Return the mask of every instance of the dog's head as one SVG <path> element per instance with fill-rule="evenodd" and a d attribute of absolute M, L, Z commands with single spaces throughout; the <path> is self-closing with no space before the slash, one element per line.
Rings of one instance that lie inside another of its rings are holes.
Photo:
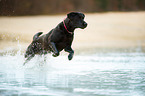
<path fill-rule="evenodd" d="M 83 29 L 87 27 L 87 23 L 84 21 L 85 15 L 83 13 L 77 12 L 72 12 L 68 14 L 67 13 L 67 18 L 69 18 L 71 22 L 72 25 L 76 28 L 82 28 Z"/>

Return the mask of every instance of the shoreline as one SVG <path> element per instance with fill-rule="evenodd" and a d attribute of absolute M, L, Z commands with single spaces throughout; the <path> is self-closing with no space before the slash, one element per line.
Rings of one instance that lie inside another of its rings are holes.
<path fill-rule="evenodd" d="M 133 49 L 139 48 L 143 49 L 144 52 L 145 48 L 145 17 L 145 11 L 140 11 L 142 12 L 117 12 L 97 13 L 89 13 L 85 14 L 86 16 L 85 20 L 88 24 L 88 26 L 85 30 L 80 29 L 76 29 L 75 31 L 74 40 L 72 44 L 72 48 L 78 53 L 82 50 L 85 50 L 85 52 L 89 52 L 95 50 L 100 50 L 104 49 L 113 50 L 119 49 L 118 50 L 122 49 L 126 50 L 127 49 Z M 31 43 L 33 35 L 38 32 L 44 32 L 44 35 L 45 34 L 63 20 L 66 16 L 67 15 L 53 15 L 47 16 L 49 15 L 46 15 L 42 16 L 27 16 L 7 17 L 0 17 L 0 51 L 3 51 L 7 49 L 12 49 L 17 50 L 17 47 L 18 41 L 22 47 L 22 50 L 26 50 L 27 46 Z"/>
<path fill-rule="evenodd" d="M 144 46 L 140 46 L 124 47 L 103 47 L 97 46 L 93 47 L 83 46 L 77 47 L 79 46 L 72 46 L 73 50 L 75 51 L 75 55 L 83 55 L 96 54 L 111 53 L 145 53 L 145 49 Z M 0 56 L 7 55 L 14 55 L 18 53 L 19 51 L 20 53 L 18 54 L 23 54 L 23 56 L 26 50 L 28 45 L 30 44 L 26 43 L 20 42 L 15 43 L 17 42 L 11 42 L 7 41 L 3 43 L 9 44 L 6 46 L 1 50 L 0 51 Z M 68 55 L 68 53 L 63 51 L 60 52 L 60 56 L 64 55 Z M 9 47 L 8 45 L 9 45 L 11 46 Z"/>

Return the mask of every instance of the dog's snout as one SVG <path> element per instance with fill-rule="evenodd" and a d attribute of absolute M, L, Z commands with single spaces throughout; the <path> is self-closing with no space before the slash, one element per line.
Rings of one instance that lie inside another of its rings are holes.
<path fill-rule="evenodd" d="M 86 28 L 88 24 L 85 22 L 83 24 Z"/>

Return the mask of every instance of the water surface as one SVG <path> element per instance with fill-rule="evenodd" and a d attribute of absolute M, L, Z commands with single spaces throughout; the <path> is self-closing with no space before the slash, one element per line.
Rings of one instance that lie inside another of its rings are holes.
<path fill-rule="evenodd" d="M 47 63 L 43 65 L 43 57 L 41 58 L 37 56 L 29 62 L 26 66 L 22 66 L 24 61 L 23 54 L 22 56 L 19 52 L 15 55 L 11 55 L 7 54 L 7 55 L 0 56 L 0 96 L 145 96 L 145 53 L 140 52 L 130 53 L 105 53 L 101 54 L 83 55 L 75 55 L 72 61 L 68 61 L 66 56 L 60 56 L 56 58 L 49 55 L 47 57 Z"/>

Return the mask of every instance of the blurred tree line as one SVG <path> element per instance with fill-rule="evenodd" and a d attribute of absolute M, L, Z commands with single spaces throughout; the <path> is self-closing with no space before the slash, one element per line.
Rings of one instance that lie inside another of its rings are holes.
<path fill-rule="evenodd" d="M 115 11 L 138 11 L 145 10 L 145 0 L 0 0 L 0 15 L 6 16 L 19 15 L 34 15 L 53 14 L 64 13 L 72 11 L 89 12 L 98 12 Z"/>

